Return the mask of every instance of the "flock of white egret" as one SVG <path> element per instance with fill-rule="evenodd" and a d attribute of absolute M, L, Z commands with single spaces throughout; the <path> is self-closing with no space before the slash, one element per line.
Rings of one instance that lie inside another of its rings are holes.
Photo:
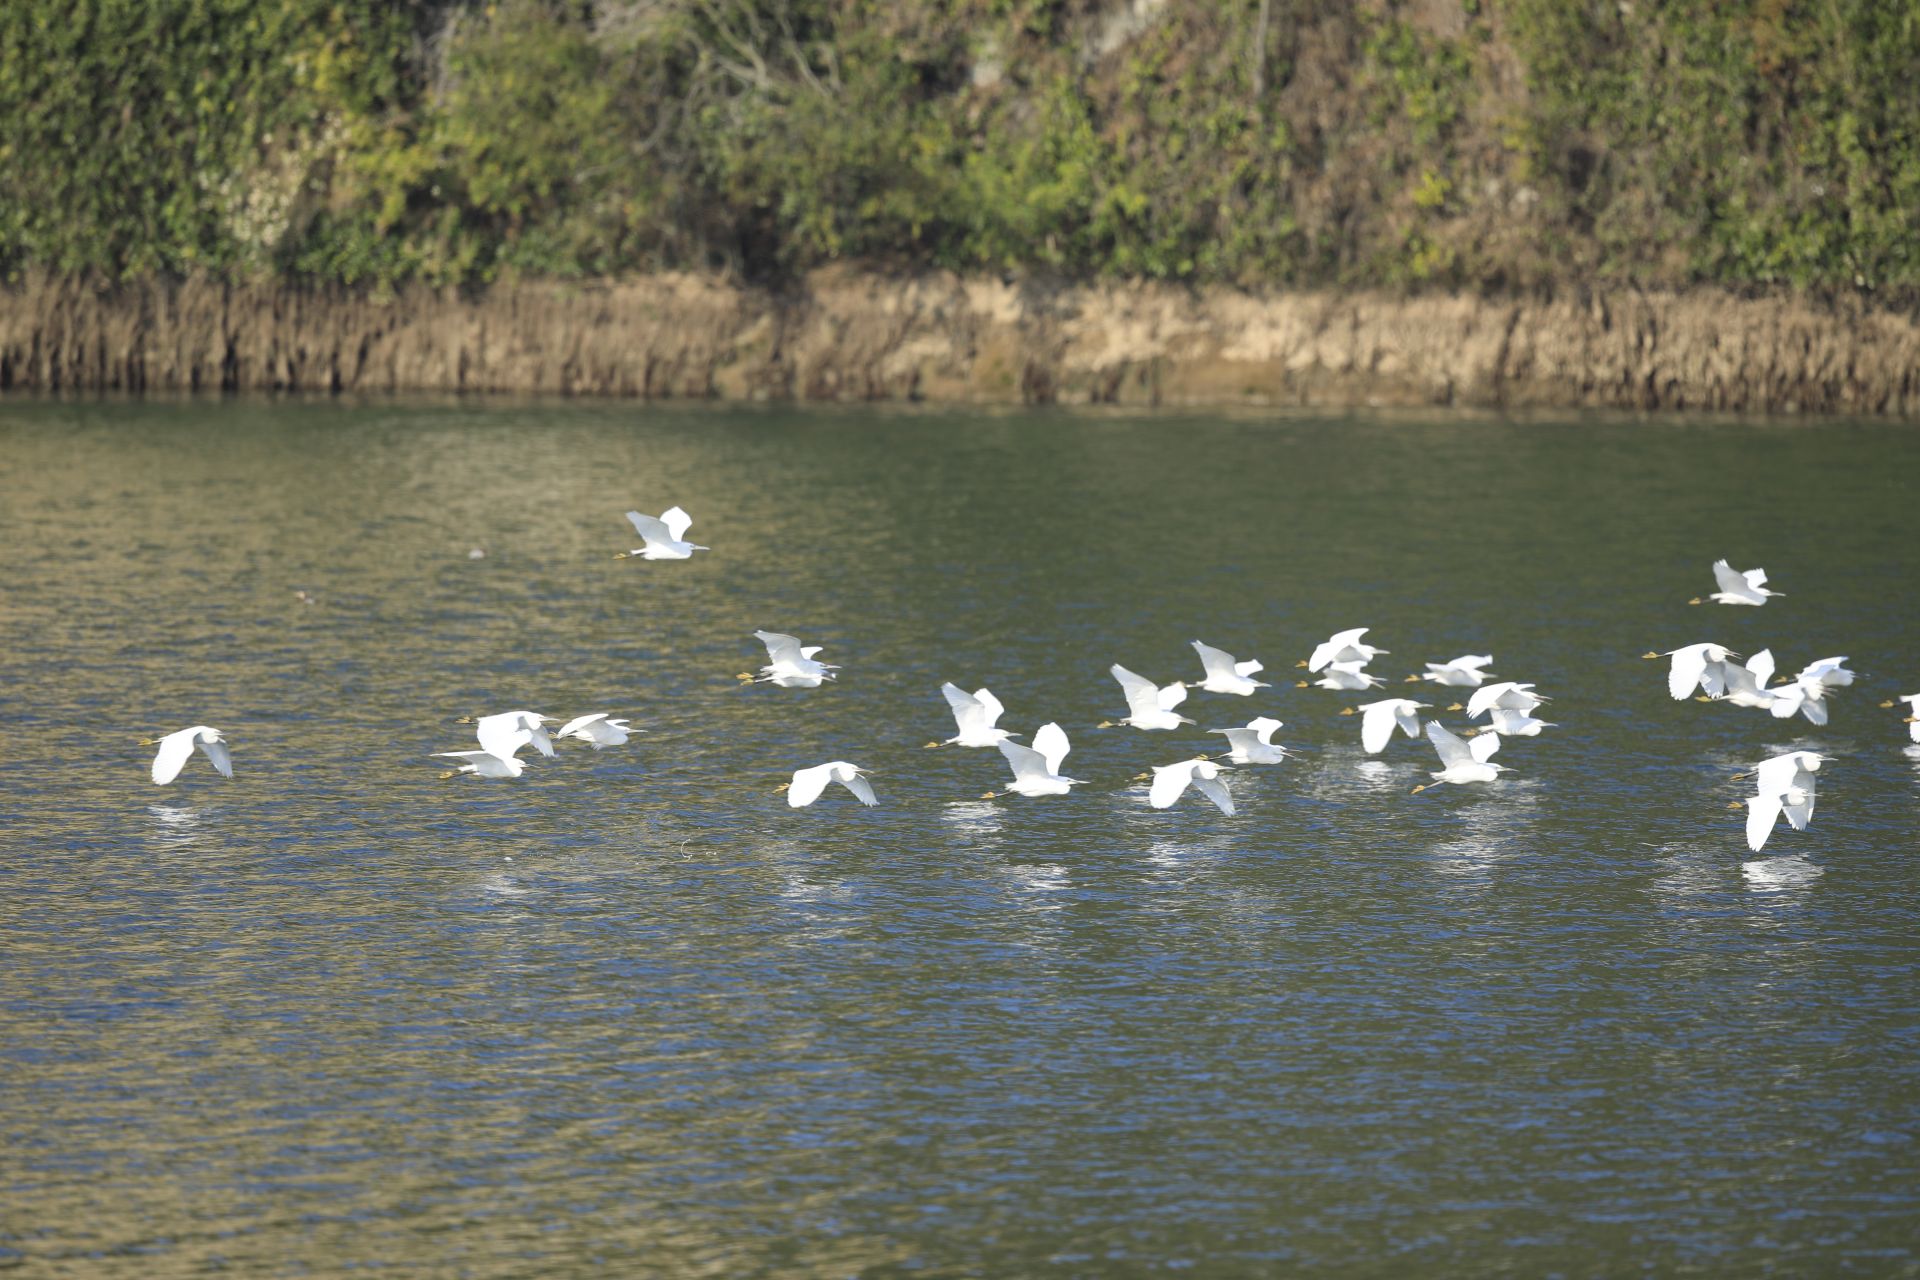
<path fill-rule="evenodd" d="M 1406 677 L 1405 681 L 1474 691 L 1445 708 L 1488 723 L 1456 733 L 1432 718 L 1423 727 L 1441 765 L 1415 793 L 1438 784 L 1490 783 L 1509 767 L 1490 760 L 1507 737 L 1533 737 L 1554 725 L 1533 715 L 1548 699 L 1529 683 L 1490 680 L 1491 655 L 1470 653 Z M 1670 659 L 1668 693 L 1677 700 L 1723 701 L 1825 726 L 1828 695 L 1856 679 L 1842 655 L 1811 662 L 1790 680 L 1771 685 L 1777 663 L 1768 649 L 1745 660 L 1720 644 L 1704 642 L 1644 657 Z M 1012 771 L 1011 781 L 982 797 L 1064 795 L 1083 782 L 1061 773 L 1071 743 L 1058 722 L 1043 723 L 1026 746 L 997 724 L 1006 709 L 990 690 L 940 686 L 957 724 L 955 736 L 925 745 L 999 750 Z M 623 745 L 639 730 L 603 711 L 578 716 L 549 732 L 553 717 L 517 710 L 471 718 L 480 749 L 435 753 L 460 763 L 440 776 L 512 779 L 526 770 L 517 753 L 529 745 L 545 757 L 556 755 L 555 741 L 577 740 L 596 750 Z M 1127 714 L 1097 726 L 1171 732 L 1197 723 L 1177 712 L 1193 691 L 1248 697 L 1273 685 L 1253 678 L 1266 667 L 1194 640 L 1204 676 L 1161 686 L 1117 663 L 1109 668 L 1127 704 Z M 1221 774 L 1233 766 L 1279 765 L 1290 758 L 1288 748 L 1272 742 L 1283 721 L 1262 715 L 1240 726 L 1206 730 L 1225 737 L 1229 749 L 1156 766 L 1133 779 L 1149 782 L 1149 805 L 1168 809 L 1191 788 L 1229 816 L 1236 808 Z M 1760 851 L 1783 814 L 1795 829 L 1805 829 L 1814 812 L 1815 774 L 1829 758 L 1810 751 L 1793 751 L 1761 762 L 1738 777 L 1755 779 L 1755 794 L 1730 808 L 1745 808 L 1748 847 Z M 1296 665 L 1321 678 L 1296 685 L 1364 692 L 1384 685 L 1366 667 L 1387 650 L 1365 642 L 1366 627 L 1333 634 Z M 738 680 L 792 689 L 814 689 L 836 678 L 837 666 L 817 660 L 822 650 L 790 635 L 763 630 L 752 633 L 766 649 L 768 663 Z M 196 725 L 141 744 L 159 746 L 151 767 L 154 784 L 172 783 L 197 747 L 223 777 L 234 776 L 226 738 L 215 727 Z M 839 759 L 795 770 L 782 790 L 791 808 L 810 806 L 835 782 L 866 807 L 880 802 L 862 766 Z M 1341 711 L 1360 718 L 1362 748 L 1370 755 L 1387 750 L 1396 729 L 1413 739 L 1424 731 L 1419 713 L 1433 706 L 1407 698 L 1384 698 Z M 617 557 L 681 561 L 709 548 L 684 540 L 692 518 L 677 505 L 657 517 L 627 512 L 644 545 Z M 1784 594 L 1767 589 L 1764 570 L 1735 571 L 1722 559 L 1712 566 L 1719 589 L 1707 598 L 1725 605 L 1759 606 Z M 1907 703 L 1910 738 L 1920 745 L 1919 692 L 1884 702 L 1883 708 Z"/>

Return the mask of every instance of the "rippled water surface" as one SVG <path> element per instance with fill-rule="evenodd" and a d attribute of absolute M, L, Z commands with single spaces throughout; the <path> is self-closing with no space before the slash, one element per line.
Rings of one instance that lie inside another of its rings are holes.
<path fill-rule="evenodd" d="M 251 1274 L 868 1276 L 1920 1274 L 1920 911 L 1915 910 L 1920 764 L 1887 697 L 1920 689 L 1919 433 L 1887 425 L 1377 418 L 1278 420 L 470 404 L 35 404 L 0 402 L 0 673 L 9 727 L 0 775 L 0 1265 L 47 1277 Z M 1420 662 L 1491 650 L 1499 676 L 1538 682 L 1559 728 L 1505 745 L 1500 784 L 1409 794 L 1436 762 L 1423 741 L 1364 756 L 1347 694 L 1293 687 L 1293 663 L 1335 629 L 1371 625 L 1391 694 Z M 1266 662 L 1274 690 L 1189 699 L 1201 730 L 1276 714 L 1296 762 L 1235 773 L 1236 817 L 1188 801 L 1158 813 L 1132 775 L 1219 742 L 1202 733 L 1093 728 L 1124 709 L 1106 666 L 1195 679 L 1194 637 Z M 1670 698 L 1645 652 L 1708 639 L 1800 664 L 1845 653 L 1861 673 L 1824 728 Z M 433 753 L 472 745 L 457 716 L 509 709 L 626 714 L 650 732 L 631 747 L 534 760 L 519 781 L 441 780 Z M 1056 718 L 1074 739 L 1069 798 L 979 800 L 1007 776 L 998 752 L 921 748 L 952 733 L 939 683 L 991 686 L 1018 732 Z M 1814 824 L 1747 853 L 1732 773 L 1790 746 L 1828 752 Z M 799 633 L 844 670 L 820 691 L 737 687 L 760 627 Z M 140 738 L 198 722 L 226 731 L 237 763 L 229 783 L 196 758 L 175 785 L 153 787 Z M 682 564 L 613 559 L 636 541 L 620 513 L 678 503 L 712 552 Z M 838 757 L 872 767 L 884 805 L 867 812 L 839 791 L 798 812 L 774 793 L 792 769 Z M 1760 610 L 1687 606 L 1717 556 L 1767 568 L 1785 597 Z"/>

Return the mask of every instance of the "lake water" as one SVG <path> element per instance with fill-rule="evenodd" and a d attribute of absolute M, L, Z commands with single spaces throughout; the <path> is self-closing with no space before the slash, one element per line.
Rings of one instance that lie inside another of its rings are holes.
<path fill-rule="evenodd" d="M 43 1277 L 391 1273 L 411 1276 L 1870 1275 L 1920 1275 L 1920 764 L 1887 697 L 1920 689 L 1920 433 L 1902 425 L 1384 416 L 1251 418 L 483 403 L 41 403 L 0 401 L 0 678 L 9 723 L 0 775 L 0 1266 Z M 1392 696 L 1421 662 L 1490 650 L 1498 677 L 1538 682 L 1558 729 L 1505 744 L 1501 783 L 1409 794 L 1438 763 L 1423 740 L 1364 756 L 1349 694 L 1293 687 L 1294 664 L 1332 631 L 1367 624 Z M 1093 726 L 1124 710 L 1107 665 L 1197 680 L 1192 638 L 1265 662 L 1276 689 L 1188 700 L 1202 730 L 1275 714 L 1297 761 L 1235 772 L 1236 817 L 1196 802 L 1154 812 L 1132 775 L 1220 740 Z M 1843 653 L 1862 674 L 1825 727 L 1671 698 L 1645 652 L 1708 639 L 1800 664 Z M 473 746 L 458 716 L 511 709 L 624 714 L 650 732 L 628 747 L 533 760 L 519 781 L 442 780 L 431 753 Z M 1071 797 L 979 800 L 1008 776 L 999 752 L 921 748 L 953 732 L 939 683 L 991 686 L 1017 732 L 1057 719 L 1073 738 Z M 1813 825 L 1748 854 L 1733 773 L 1794 746 L 1829 753 Z M 795 632 L 844 668 L 825 689 L 739 688 L 733 674 L 764 662 L 754 628 Z M 173 786 L 153 787 L 141 738 L 199 722 L 227 732 L 237 767 L 228 783 L 197 757 Z M 621 513 L 679 503 L 710 552 L 685 563 L 613 559 L 637 541 Z M 799 812 L 775 794 L 793 769 L 839 757 L 872 767 L 883 806 L 865 811 L 839 790 Z M 1767 568 L 1785 597 L 1761 609 L 1688 606 L 1718 557 Z"/>

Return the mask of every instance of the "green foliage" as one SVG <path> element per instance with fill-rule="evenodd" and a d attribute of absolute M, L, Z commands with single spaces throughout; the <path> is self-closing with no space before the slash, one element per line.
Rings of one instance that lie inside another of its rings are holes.
<path fill-rule="evenodd" d="M 1920 271 L 1920 12 L 1871 0 L 1740 0 L 1712 7 L 1524 0 L 1286 0 L 1200 0 L 1174 0 L 1146 18 L 1107 0 L 22 0 L 0 8 L 0 272 L 277 274 L 384 289 L 408 281 L 478 286 L 505 273 L 574 278 L 667 267 L 721 268 L 774 279 L 834 260 L 1246 283 L 1548 282 L 1573 274 L 1671 284 L 1698 280 L 1913 289 Z"/>

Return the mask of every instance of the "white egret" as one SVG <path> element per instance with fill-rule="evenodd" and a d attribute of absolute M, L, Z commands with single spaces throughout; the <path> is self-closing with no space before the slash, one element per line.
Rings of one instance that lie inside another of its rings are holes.
<path fill-rule="evenodd" d="M 1365 672 L 1361 661 L 1342 661 L 1329 664 L 1320 679 L 1310 683 L 1322 688 L 1347 691 L 1359 691 L 1383 686 L 1384 681 Z M 1308 681 L 1298 681 L 1297 687 L 1304 688 L 1310 686 Z"/>
<path fill-rule="evenodd" d="M 552 736 L 559 739 L 576 739 L 587 742 L 596 750 L 625 744 L 632 733 L 647 732 L 631 728 L 627 720 L 610 718 L 609 713 L 594 713 L 573 718 Z"/>
<path fill-rule="evenodd" d="M 827 680 L 836 679 L 837 665 L 818 662 L 814 656 L 822 651 L 822 646 L 803 646 L 795 636 L 756 629 L 753 634 L 766 647 L 769 663 L 761 668 L 759 677 L 743 672 L 738 678 L 746 682 L 768 682 L 783 688 L 815 688 Z"/>
<path fill-rule="evenodd" d="M 1207 732 L 1226 735 L 1230 749 L 1225 755 L 1230 762 L 1237 764 L 1279 764 L 1288 758 L 1287 747 L 1271 744 L 1272 735 L 1283 726 L 1283 721 L 1269 717 L 1259 717 L 1238 728 L 1216 729 Z"/>
<path fill-rule="evenodd" d="M 484 778 L 518 778 L 523 772 L 526 764 L 510 755 L 503 756 L 484 750 L 440 753 L 434 753 L 436 757 L 457 759 L 463 761 L 457 768 L 440 774 L 441 779 L 450 779 L 462 774 L 471 774 Z"/>
<path fill-rule="evenodd" d="M 1263 664 L 1255 660 L 1235 661 L 1235 656 L 1194 639 L 1191 643 L 1203 664 L 1205 679 L 1195 687 L 1208 692 L 1250 695 L 1259 688 L 1270 687 L 1268 683 L 1251 680 L 1251 676 L 1264 670 Z"/>
<path fill-rule="evenodd" d="M 1001 793 L 988 792 L 981 798 L 994 799 L 1009 792 L 1031 797 L 1067 794 L 1073 785 L 1083 785 L 1080 781 L 1062 776 L 1058 771 L 1071 748 L 1067 736 L 1057 723 L 1049 722 L 1034 732 L 1031 748 L 1006 739 L 996 744 L 1013 769 L 1014 779 Z"/>
<path fill-rule="evenodd" d="M 1825 687 L 1817 680 L 1797 679 L 1789 683 L 1776 686 L 1766 691 L 1769 698 L 1768 709 L 1775 718 L 1787 719 L 1798 713 L 1816 727 L 1828 724 L 1829 715 L 1825 700 Z"/>
<path fill-rule="evenodd" d="M 532 743 L 543 756 L 552 757 L 556 753 L 545 724 L 554 718 L 525 711 L 511 711 L 473 718 L 463 717 L 457 722 L 475 724 L 476 737 L 483 750 L 496 756 L 513 757 L 520 748 Z"/>
<path fill-rule="evenodd" d="M 1203 756 L 1165 766 L 1153 766 L 1150 774 L 1137 775 L 1136 780 L 1152 779 L 1149 791 L 1149 804 L 1156 809 L 1168 809 L 1191 786 L 1207 798 L 1223 813 L 1230 816 L 1236 812 L 1233 799 L 1220 778 L 1222 768 Z"/>
<path fill-rule="evenodd" d="M 1804 829 L 1812 817 L 1816 796 L 1815 775 L 1822 763 L 1830 758 L 1813 752 L 1795 751 L 1763 761 L 1752 770 L 1736 778 L 1755 778 L 1756 794 L 1743 802 L 1747 811 L 1746 834 L 1750 850 L 1760 852 L 1783 812 L 1795 829 Z M 1741 808 L 1741 802 L 1735 802 L 1728 807 Z"/>
<path fill-rule="evenodd" d="M 1508 681 L 1478 688 L 1469 698 L 1464 710 L 1470 719 L 1475 719 L 1495 709 L 1525 712 L 1531 712 L 1549 699 L 1536 693 L 1533 684 Z"/>
<path fill-rule="evenodd" d="M 1697 686 L 1712 697 L 1722 696 L 1725 689 L 1724 664 L 1731 658 L 1739 656 L 1724 646 L 1702 642 L 1664 653 L 1650 652 L 1642 656 L 1650 660 L 1668 656 L 1671 660 L 1668 687 L 1673 700 L 1686 700 Z"/>
<path fill-rule="evenodd" d="M 1766 589 L 1767 575 L 1763 569 L 1740 571 L 1732 569 L 1726 559 L 1715 561 L 1712 570 L 1720 590 L 1712 593 L 1709 598 L 1721 604 L 1760 606 L 1769 598 L 1785 594 Z M 1703 603 L 1701 598 L 1696 597 L 1688 602 L 1695 605 Z"/>
<path fill-rule="evenodd" d="M 839 783 L 865 806 L 871 807 L 879 802 L 861 767 L 844 761 L 833 761 L 821 765 L 794 771 L 791 782 L 785 789 L 788 806 L 796 808 L 808 806 L 817 800 L 829 783 Z"/>
<path fill-rule="evenodd" d="M 1491 710 L 1491 720 L 1485 731 L 1500 736 L 1537 736 L 1544 727 L 1556 727 L 1553 722 L 1546 722 L 1532 717 L 1528 711 L 1497 707 Z"/>
<path fill-rule="evenodd" d="M 1771 709 L 1776 703 L 1778 692 L 1764 687 L 1774 674 L 1776 660 L 1769 649 L 1764 649 L 1750 657 L 1744 665 L 1729 660 L 1719 665 L 1724 681 L 1724 690 L 1720 699 L 1707 699 L 1728 701 L 1738 706 L 1766 709 Z"/>
<path fill-rule="evenodd" d="M 1425 663 L 1426 672 L 1416 675 L 1408 675 L 1407 682 L 1425 681 L 1452 687 L 1479 687 L 1491 674 L 1483 669 L 1493 661 L 1492 655 L 1464 655 L 1446 663 Z"/>
<path fill-rule="evenodd" d="M 643 540 L 643 547 L 626 552 L 617 553 L 615 558 L 642 558 L 650 560 L 689 559 L 694 551 L 711 549 L 685 540 L 683 536 L 693 519 L 681 508 L 675 505 L 657 518 L 633 510 L 625 514 Z"/>
<path fill-rule="evenodd" d="M 941 686 L 941 691 L 954 715 L 958 731 L 954 738 L 925 744 L 929 749 L 947 744 L 971 748 L 989 748 L 1015 735 L 996 727 L 997 721 L 1004 712 L 1003 704 L 988 690 L 983 687 L 970 694 L 948 681 Z"/>
<path fill-rule="evenodd" d="M 1360 705 L 1357 709 L 1362 718 L 1361 739 L 1364 750 L 1369 754 L 1377 754 L 1384 750 L 1397 726 L 1408 738 L 1418 737 L 1420 732 L 1419 710 L 1428 708 L 1429 704 L 1420 703 L 1409 699 L 1391 698 Z M 1350 708 L 1340 714 L 1354 714 L 1356 709 Z"/>
<path fill-rule="evenodd" d="M 1192 719 L 1175 714 L 1173 710 L 1185 700 L 1188 690 L 1185 682 L 1175 682 L 1162 688 L 1118 664 L 1110 666 L 1110 673 L 1121 686 L 1129 707 L 1129 714 L 1118 721 L 1103 721 L 1099 727 L 1112 727 L 1116 724 L 1127 725 L 1143 730 L 1173 730 L 1184 724 L 1195 724 Z"/>
<path fill-rule="evenodd" d="M 199 725 L 171 733 L 157 739 L 143 739 L 138 745 L 159 747 L 152 765 L 151 774 L 154 784 L 166 785 L 176 778 L 197 746 L 222 776 L 232 778 L 231 757 L 224 738 L 219 730 L 205 725 Z"/>
<path fill-rule="evenodd" d="M 1826 690 L 1849 686 L 1855 681 L 1856 673 L 1844 666 L 1849 659 L 1843 655 L 1815 660 L 1800 671 L 1795 679 L 1802 681 L 1817 681 Z"/>
<path fill-rule="evenodd" d="M 1496 734 L 1482 734 L 1468 741 L 1454 734 L 1438 723 L 1429 721 L 1424 730 L 1436 750 L 1443 768 L 1429 775 L 1438 783 L 1463 784 L 1494 781 L 1507 766 L 1489 763 L 1489 759 L 1499 748 L 1501 737 Z M 1432 784 L 1423 784 L 1413 789 L 1415 794 L 1428 789 Z"/>
<path fill-rule="evenodd" d="M 1360 638 L 1370 629 L 1363 627 L 1337 633 L 1316 647 L 1309 659 L 1296 665 L 1303 666 L 1313 673 L 1333 663 L 1365 664 L 1375 656 L 1390 651 L 1360 642 Z"/>

